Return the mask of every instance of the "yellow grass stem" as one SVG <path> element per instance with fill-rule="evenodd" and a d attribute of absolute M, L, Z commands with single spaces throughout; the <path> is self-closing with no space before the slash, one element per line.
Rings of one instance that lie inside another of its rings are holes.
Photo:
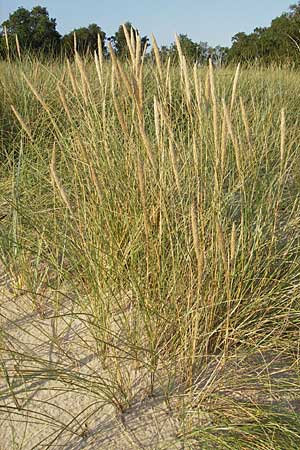
<path fill-rule="evenodd" d="M 133 30 L 131 26 L 130 33 L 130 37 L 127 28 L 124 23 L 123 25 L 122 25 L 126 41 L 129 51 L 133 66 L 135 63 L 135 56 L 134 45 Z"/>
<path fill-rule="evenodd" d="M 241 164 L 240 150 L 237 139 L 236 138 L 234 134 L 231 121 L 227 107 L 224 98 L 223 101 L 223 109 L 226 122 L 226 125 L 234 148 L 235 154 L 236 164 L 238 172 L 241 182 L 243 181 L 243 176 Z"/>
<path fill-rule="evenodd" d="M 85 160 L 88 165 L 91 179 L 96 191 L 100 204 L 104 201 L 103 200 L 102 192 L 98 178 L 96 174 L 94 166 L 95 164 L 94 159 L 90 157 L 88 153 L 84 144 L 78 139 L 77 140 L 77 144 L 79 148 L 79 149 L 83 155 Z"/>
<path fill-rule="evenodd" d="M 178 167 L 176 157 L 172 140 L 170 138 L 169 143 L 169 149 L 170 157 L 172 165 L 173 172 L 174 174 L 175 182 L 179 195 L 181 192 L 181 191 L 179 175 Z"/>
<path fill-rule="evenodd" d="M 170 71 L 171 63 L 171 59 L 172 58 L 168 57 L 167 64 L 166 74 L 165 85 L 166 89 L 168 89 L 170 85 Z"/>
<path fill-rule="evenodd" d="M 67 58 L 67 69 L 68 73 L 71 83 L 73 92 L 76 96 L 78 95 L 78 91 L 76 82 L 71 66 L 70 62 Z"/>
<path fill-rule="evenodd" d="M 204 93 L 206 101 L 208 102 L 210 98 L 210 81 L 209 77 L 210 75 L 209 68 L 206 73 L 205 80 L 205 86 Z"/>
<path fill-rule="evenodd" d="M 29 80 L 27 78 L 23 72 L 22 71 L 22 75 L 25 81 L 37 99 L 43 107 L 45 111 L 46 111 L 53 126 L 58 135 L 61 135 L 61 132 L 54 119 L 50 110 L 48 106 L 41 96 L 33 86 Z"/>
<path fill-rule="evenodd" d="M 175 41 L 177 49 L 178 54 L 179 56 L 180 64 L 182 64 L 183 55 L 180 41 L 179 37 L 176 33 L 175 36 Z"/>
<path fill-rule="evenodd" d="M 76 56 L 77 50 L 77 40 L 76 33 L 74 30 L 73 35 L 73 47 L 74 53 Z"/>
<path fill-rule="evenodd" d="M 33 140 L 33 138 L 30 130 L 26 124 L 25 123 L 21 116 L 18 112 L 14 107 L 15 106 L 11 105 L 11 108 L 14 114 L 25 132 L 30 139 L 31 140 Z"/>
<path fill-rule="evenodd" d="M 101 38 L 99 33 L 97 36 L 97 42 L 98 54 L 99 68 L 100 66 L 101 79 L 102 81 L 103 71 L 103 51 Z"/>
<path fill-rule="evenodd" d="M 7 27 L 5 25 L 3 28 L 5 41 L 7 52 L 7 58 L 9 62 L 11 62 L 10 59 L 10 49 L 8 35 L 7 31 Z"/>
<path fill-rule="evenodd" d="M 222 181 L 224 178 L 225 166 L 226 162 L 226 158 L 227 140 L 227 128 L 225 114 L 223 111 L 222 129 L 221 140 L 221 146 L 220 165 L 220 169 L 221 174 L 220 176 Z"/>
<path fill-rule="evenodd" d="M 155 166 L 154 156 L 153 155 L 153 151 L 148 137 L 146 134 L 144 127 L 140 120 L 139 121 L 139 129 L 142 139 L 146 152 L 147 155 L 153 167 Z"/>
<path fill-rule="evenodd" d="M 115 76 L 115 71 L 114 67 L 112 67 L 111 76 L 111 91 L 115 110 L 117 114 L 118 120 L 125 136 L 129 137 L 129 133 L 125 118 L 121 109 L 118 101 L 115 94 L 115 82 L 114 84 Z"/>
<path fill-rule="evenodd" d="M 65 190 L 56 172 L 56 148 L 55 141 L 53 145 L 51 164 L 50 162 L 50 173 L 52 182 L 54 187 L 56 187 L 63 201 L 71 214 L 72 216 L 73 214 L 72 209 Z"/>
<path fill-rule="evenodd" d="M 140 72 L 141 58 L 141 38 L 139 34 L 137 34 L 136 37 L 136 44 L 135 63 L 135 70 L 136 78 L 140 78 L 138 77 L 142 74 Z"/>
<path fill-rule="evenodd" d="M 219 152 L 218 133 L 218 121 L 217 104 L 215 92 L 214 76 L 212 60 L 210 58 L 209 60 L 209 74 L 210 92 L 213 110 L 213 124 L 214 138 L 215 154 L 217 158 L 217 156 Z"/>
<path fill-rule="evenodd" d="M 163 79 L 163 75 L 161 62 L 160 53 L 155 37 L 152 33 L 151 35 L 152 43 L 152 47 L 154 54 L 157 68 L 159 75 L 160 82 L 162 83 Z"/>
<path fill-rule="evenodd" d="M 137 75 L 136 86 L 137 90 L 136 94 L 136 98 L 139 108 L 142 118 L 143 116 L 143 109 L 144 111 L 143 102 L 143 90 L 144 92 L 143 83 L 143 72 L 142 67 L 139 71 L 139 72 Z"/>
<path fill-rule="evenodd" d="M 200 249 L 200 242 L 198 228 L 198 220 L 197 218 L 198 214 L 196 214 L 196 206 L 194 201 L 191 206 L 191 220 L 192 230 L 193 242 L 194 250 L 196 255 L 197 263 L 197 271 L 198 285 L 198 289 L 199 289 L 202 282 L 203 273 L 204 265 L 204 254 L 203 243 Z"/>
<path fill-rule="evenodd" d="M 72 119 L 69 108 L 66 101 L 64 93 L 61 87 L 61 83 L 60 82 L 57 86 L 57 87 L 59 94 L 60 99 L 62 103 L 64 109 L 70 122 L 72 122 Z"/>
<path fill-rule="evenodd" d="M 187 65 L 185 56 L 183 56 L 182 59 L 182 64 L 184 80 L 185 94 L 186 101 L 188 109 L 190 114 L 192 114 L 191 107 L 191 100 L 190 83 L 187 69 Z"/>
<path fill-rule="evenodd" d="M 198 79 L 197 66 L 195 63 L 193 69 L 194 85 L 197 103 L 198 113 L 199 120 L 201 123 L 201 99 L 202 93 L 201 82 L 199 78 Z"/>
<path fill-rule="evenodd" d="M 217 239 L 217 243 L 218 247 L 220 253 L 223 265 L 224 271 L 226 274 L 228 271 L 228 261 L 226 251 L 224 236 L 221 224 L 219 220 L 217 218 L 216 223 Z"/>
<path fill-rule="evenodd" d="M 82 93 L 85 104 L 88 105 L 88 92 L 91 92 L 90 86 L 86 72 L 84 68 L 83 62 L 78 53 L 76 53 L 75 58 L 75 62 L 79 70 L 80 75 L 81 79 Z"/>
<path fill-rule="evenodd" d="M 150 229 L 148 215 L 147 205 L 146 198 L 145 181 L 143 164 L 140 158 L 138 156 L 137 161 L 137 169 L 138 183 L 143 211 L 144 225 L 147 242 L 150 234 Z"/>
<path fill-rule="evenodd" d="M 250 133 L 249 124 L 245 108 L 242 97 L 240 97 L 240 106 L 242 118 L 246 135 L 247 141 L 250 148 L 251 146 L 251 137 Z"/>
<path fill-rule="evenodd" d="M 283 172 L 285 161 L 285 149 L 286 133 L 286 129 L 285 112 L 284 108 L 282 108 L 280 118 L 281 116 L 280 129 L 280 166 L 281 172 Z"/>
<path fill-rule="evenodd" d="M 17 34 L 15 35 L 16 45 L 17 51 L 19 60 L 21 60 L 21 54 L 19 42 L 18 36 Z"/>
<path fill-rule="evenodd" d="M 134 30 L 132 26 L 130 29 L 130 42 L 133 53 L 133 59 L 132 61 L 134 66 L 135 61 L 136 47 L 137 40 L 136 42 L 136 40 L 137 34 L 135 30 Z"/>
<path fill-rule="evenodd" d="M 135 92 L 133 87 L 129 80 L 127 75 L 123 69 L 122 66 L 118 60 L 116 58 L 117 66 L 118 74 L 119 74 L 122 80 L 130 97 L 134 97 L 135 96 Z"/>
<path fill-rule="evenodd" d="M 238 81 L 240 70 L 240 63 L 239 63 L 236 70 L 234 79 L 233 83 L 231 99 L 230 108 L 230 113 L 231 115 L 234 106 L 236 95 L 236 93 Z"/>
<path fill-rule="evenodd" d="M 236 233 L 236 226 L 234 222 L 233 222 L 231 231 L 230 250 L 230 264 L 231 270 L 236 256 L 236 246 L 237 248 L 236 241 L 237 240 Z"/>
<path fill-rule="evenodd" d="M 94 58 L 95 64 L 97 75 L 99 82 L 99 84 L 102 88 L 102 83 L 103 83 L 101 70 L 99 62 L 99 58 L 97 52 L 98 51 L 94 51 Z"/>
<path fill-rule="evenodd" d="M 157 145 L 160 146 L 160 114 L 158 108 L 157 100 L 155 96 L 154 98 L 154 115 L 155 133 L 156 137 Z"/>

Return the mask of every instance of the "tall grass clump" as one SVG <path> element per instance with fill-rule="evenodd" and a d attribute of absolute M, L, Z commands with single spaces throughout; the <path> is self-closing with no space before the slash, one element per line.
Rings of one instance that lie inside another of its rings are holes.
<path fill-rule="evenodd" d="M 155 62 L 149 62 L 142 53 L 140 37 L 132 38 L 124 27 L 129 51 L 129 60 L 120 61 L 110 46 L 110 60 L 82 58 L 76 52 L 73 60 L 48 65 L 32 59 L 2 63 L 0 84 L 4 97 L 0 113 L 3 126 L 1 134 L 2 183 L 1 257 L 15 292 L 27 293 L 37 314 L 43 318 L 46 300 L 53 302 L 54 316 L 64 315 L 65 300 L 72 303 L 72 313 L 92 335 L 88 344 L 106 375 L 92 380 L 47 364 L 39 359 L 32 360 L 32 379 L 39 376 L 42 365 L 46 377 L 53 375 L 65 385 L 93 391 L 101 401 L 112 403 L 120 414 L 129 409 L 138 399 L 162 395 L 180 418 L 179 440 L 206 448 L 281 448 L 282 442 L 289 442 L 289 448 L 299 448 L 298 414 L 276 402 L 289 383 L 284 377 L 274 376 L 270 368 L 279 361 L 279 374 L 289 370 L 293 381 L 289 381 L 291 400 L 297 389 L 299 324 L 299 180 L 297 106 L 295 95 L 300 76 L 292 72 L 224 68 L 216 70 L 210 61 L 208 68 L 190 67 L 177 40 L 179 66 L 161 62 L 156 42 L 153 37 Z M 30 355 L 19 355 L 4 339 L 3 347 L 12 360 L 25 358 L 30 366 Z M 23 378 L 21 362 L 18 377 Z M 141 387 L 136 391 L 137 378 Z"/>

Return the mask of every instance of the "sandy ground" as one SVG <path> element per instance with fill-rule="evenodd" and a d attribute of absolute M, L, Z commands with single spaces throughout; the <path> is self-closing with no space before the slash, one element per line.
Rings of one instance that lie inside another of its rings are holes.
<path fill-rule="evenodd" d="M 3 287 L 1 292 L 0 307 L 1 344 L 0 419 L 0 450 L 63 449 L 67 450 L 88 449 L 118 450 L 141 449 L 172 449 L 181 448 L 177 435 L 177 422 L 160 396 L 142 401 L 137 401 L 122 415 L 116 413 L 116 409 L 102 398 L 98 388 L 106 374 L 101 367 L 95 353 L 93 340 L 84 324 L 71 314 L 56 315 L 51 309 L 45 310 L 42 316 L 38 314 L 30 296 L 11 293 L 7 287 Z M 136 379 L 137 387 L 140 381 Z"/>
<path fill-rule="evenodd" d="M 57 309 L 52 294 L 44 294 L 44 300 L 38 302 L 28 294 L 12 291 L 4 275 L 0 281 L 0 450 L 62 449 L 67 450 L 91 449 L 98 450 L 132 450 L 136 449 L 159 450 L 174 450 L 183 448 L 180 439 L 180 417 L 176 417 L 176 408 L 170 409 L 159 391 L 152 399 L 145 395 L 145 378 L 143 373 L 128 367 L 129 384 L 132 390 L 132 402 L 122 415 L 106 398 L 115 394 L 113 383 L 119 374 L 103 368 L 98 357 L 94 339 L 87 324 L 76 311 L 71 297 Z M 214 394 L 227 401 L 261 403 L 270 405 L 276 411 L 290 411 L 300 415 L 300 382 L 297 371 L 291 369 L 290 362 L 281 356 L 268 353 L 254 355 L 243 362 L 240 358 L 231 361 L 222 371 L 218 362 L 212 364 L 208 371 L 200 376 L 195 396 L 200 395 L 213 378 Z M 211 419 L 205 408 L 197 423 L 209 424 Z M 104 385 L 109 387 L 104 396 Z"/>

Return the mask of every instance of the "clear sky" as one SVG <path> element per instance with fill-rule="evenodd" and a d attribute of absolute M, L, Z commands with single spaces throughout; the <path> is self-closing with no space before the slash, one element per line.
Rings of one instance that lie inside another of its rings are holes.
<path fill-rule="evenodd" d="M 268 26 L 273 18 L 288 10 L 289 5 L 297 0 L 185 0 L 114 0 L 110 1 L 96 0 L 0 0 L 0 23 L 7 19 L 9 14 L 21 6 L 29 9 L 38 4 L 47 8 L 51 17 L 57 18 L 57 29 L 62 35 L 81 26 L 86 26 L 92 23 L 97 23 L 109 36 L 114 34 L 120 24 L 129 21 L 139 30 L 142 35 L 154 33 L 159 45 L 171 43 L 174 39 L 174 32 L 186 34 L 195 42 L 206 41 L 212 46 L 221 45 L 230 45 L 232 36 L 241 31 L 248 33 L 258 26 Z"/>

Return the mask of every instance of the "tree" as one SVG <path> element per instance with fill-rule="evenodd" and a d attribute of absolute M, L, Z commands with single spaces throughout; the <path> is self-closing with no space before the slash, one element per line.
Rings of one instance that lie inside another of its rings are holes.
<path fill-rule="evenodd" d="M 10 42 L 15 41 L 15 35 L 18 36 L 19 43 L 21 48 L 33 51 L 41 51 L 48 53 L 52 51 L 56 52 L 59 48 L 60 42 L 60 35 L 56 30 L 56 19 L 50 18 L 46 8 L 40 6 L 36 6 L 30 11 L 22 7 L 18 8 L 16 11 L 9 15 L 9 19 L 2 23 L 2 30 L 6 27 L 7 32 Z"/>
<path fill-rule="evenodd" d="M 209 52 L 209 48 L 207 42 L 201 42 L 197 43 L 192 41 L 186 34 L 179 34 L 178 38 L 180 43 L 181 49 L 188 63 L 192 64 L 196 63 L 201 64 L 205 63 L 208 57 Z M 171 43 L 169 50 L 169 54 L 174 60 L 178 60 L 178 52 L 176 43 Z"/>
<path fill-rule="evenodd" d="M 227 63 L 229 48 L 227 47 L 217 46 L 214 48 L 209 49 L 210 53 L 210 56 L 213 62 L 216 66 L 221 66 Z"/>
<path fill-rule="evenodd" d="M 66 53 L 73 53 L 74 49 L 74 33 L 76 34 L 76 38 L 77 50 L 80 54 L 84 54 L 98 50 L 98 35 L 100 36 L 100 40 L 103 54 L 105 51 L 105 42 L 106 34 L 97 24 L 91 24 L 87 27 L 75 29 L 71 32 L 63 37 L 62 41 L 62 45 L 63 49 Z"/>
<path fill-rule="evenodd" d="M 237 33 L 232 39 L 233 43 L 228 55 L 230 61 L 251 61 L 258 60 L 265 64 L 269 64 L 273 62 L 296 62 L 299 58 L 300 28 L 300 0 L 298 4 L 290 6 L 289 12 L 284 13 L 280 16 L 273 19 L 269 27 L 259 28 L 255 28 L 253 33 L 248 35 L 245 33 Z"/>
<path fill-rule="evenodd" d="M 124 31 L 123 25 L 120 25 L 118 30 L 115 35 L 109 38 L 118 55 L 124 58 L 129 57 L 129 51 Z M 130 22 L 126 22 L 124 25 L 130 37 L 132 32 L 134 41 L 136 41 L 136 37 L 139 32 L 133 26 Z M 149 39 L 146 35 L 141 38 L 141 51 L 143 52 L 145 48 L 149 47 Z"/>

